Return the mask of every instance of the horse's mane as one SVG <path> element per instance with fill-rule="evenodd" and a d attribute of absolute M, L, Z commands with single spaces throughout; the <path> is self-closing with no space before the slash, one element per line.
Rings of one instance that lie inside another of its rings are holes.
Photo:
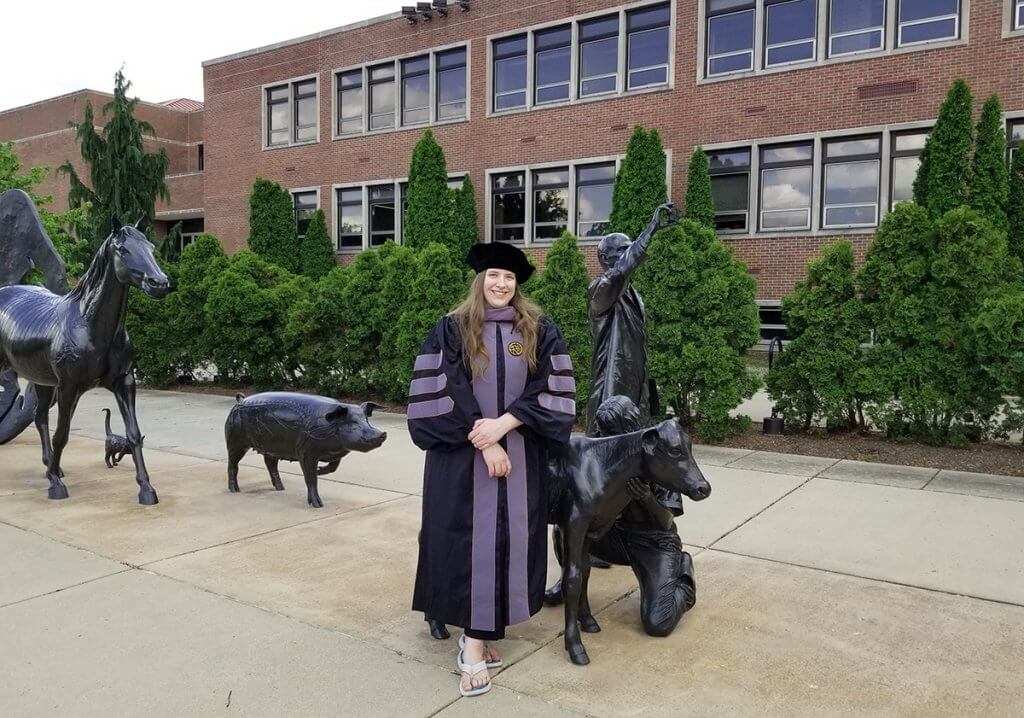
<path fill-rule="evenodd" d="M 67 296 L 70 301 L 85 301 L 86 305 L 85 312 L 89 313 L 91 306 L 91 300 L 102 285 L 103 279 L 110 263 L 109 250 L 111 244 L 114 240 L 115 235 L 111 234 L 100 246 L 88 268 L 76 286 Z"/>

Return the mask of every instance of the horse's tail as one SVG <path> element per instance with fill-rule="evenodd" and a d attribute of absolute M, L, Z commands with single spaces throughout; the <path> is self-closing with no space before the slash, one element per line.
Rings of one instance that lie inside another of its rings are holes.
<path fill-rule="evenodd" d="M 0 428 L 0 445 L 7 443 L 16 437 L 32 423 L 36 413 L 37 399 L 34 385 L 29 384 L 23 394 L 20 390 L 17 376 L 11 369 L 0 371 Z"/>
<path fill-rule="evenodd" d="M 42 275 L 44 285 L 55 294 L 66 294 L 69 290 L 68 280 L 63 260 L 44 229 L 34 202 L 24 190 L 12 189 L 0 194 L 0 287 L 21 283 L 32 269 L 38 269 Z"/>

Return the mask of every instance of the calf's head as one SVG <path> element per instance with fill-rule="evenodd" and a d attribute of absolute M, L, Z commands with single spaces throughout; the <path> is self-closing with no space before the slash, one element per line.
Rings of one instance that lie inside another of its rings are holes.
<path fill-rule="evenodd" d="M 681 427 L 677 419 L 670 419 L 646 430 L 643 434 L 644 477 L 670 490 L 677 491 L 695 501 L 703 500 L 711 494 L 711 487 L 693 457 L 690 437 Z"/>
<path fill-rule="evenodd" d="M 370 451 L 381 446 L 387 437 L 386 433 L 370 425 L 368 420 L 375 408 L 380 407 L 372 402 L 365 402 L 359 406 L 339 403 L 336 408 L 330 411 L 326 417 L 334 431 L 334 437 L 339 443 L 339 448 L 364 452 Z"/>

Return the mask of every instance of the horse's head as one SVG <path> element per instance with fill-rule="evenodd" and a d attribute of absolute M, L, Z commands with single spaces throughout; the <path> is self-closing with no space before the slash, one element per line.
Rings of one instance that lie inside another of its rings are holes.
<path fill-rule="evenodd" d="M 169 292 L 169 279 L 156 262 L 154 245 L 134 226 L 124 226 L 114 232 L 111 243 L 112 258 L 117 279 L 122 283 L 136 286 L 151 299 L 162 299 Z"/>
<path fill-rule="evenodd" d="M 701 501 L 711 494 L 711 486 L 700 470 L 693 456 L 690 437 L 682 428 L 676 419 L 669 419 L 643 432 L 644 477 L 668 489 L 682 493 L 694 501 Z"/>

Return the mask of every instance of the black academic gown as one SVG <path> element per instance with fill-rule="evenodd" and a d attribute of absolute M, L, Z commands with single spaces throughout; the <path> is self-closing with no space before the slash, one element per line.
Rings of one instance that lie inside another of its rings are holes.
<path fill-rule="evenodd" d="M 451 316 L 440 320 L 423 344 L 416 362 L 410 397 L 408 426 L 414 443 L 426 451 L 422 520 L 413 608 L 442 623 L 483 631 L 495 631 L 526 620 L 542 607 L 546 570 L 546 498 L 541 476 L 548 445 L 567 443 L 575 417 L 574 384 L 571 364 L 561 332 L 545 317 L 539 329 L 536 372 L 529 374 L 511 307 L 491 311 L 483 330 L 490 361 L 484 374 L 473 382 L 464 362 L 457 325 Z M 514 469 L 509 477 L 489 478 L 481 455 L 467 439 L 476 418 L 496 418 L 507 411 L 525 424 L 502 440 Z"/>

